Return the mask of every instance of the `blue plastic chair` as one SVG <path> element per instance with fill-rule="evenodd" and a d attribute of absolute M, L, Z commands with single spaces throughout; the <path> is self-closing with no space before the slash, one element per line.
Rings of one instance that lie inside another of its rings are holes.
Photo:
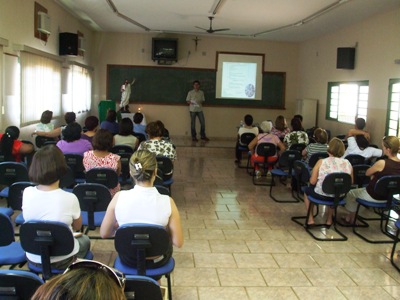
<path fill-rule="evenodd" d="M 170 194 L 172 194 L 171 189 L 171 185 L 172 185 L 174 181 L 173 176 L 174 169 L 172 160 L 170 158 L 163 156 L 158 156 L 156 157 L 157 161 L 157 166 L 161 171 L 163 175 L 163 185 L 167 187 L 170 191 Z"/>
<path fill-rule="evenodd" d="M 124 292 L 127 298 L 127 299 L 144 300 L 160 300 L 164 299 L 158 282 L 153 279 L 149 277 L 136 275 L 126 275 L 125 287 Z"/>
<path fill-rule="evenodd" d="M 9 189 L 9 194 L 8 201 L 11 208 L 15 211 L 22 211 L 22 203 L 23 193 L 26 187 L 34 186 L 37 185 L 31 182 L 16 182 L 11 185 Z M 14 220 L 17 225 L 20 225 L 24 223 L 23 213 L 19 213 Z"/>
<path fill-rule="evenodd" d="M 18 270 L 0 270 L 0 299 L 10 299 L 30 300 L 33 295 L 40 286 L 44 283 L 42 279 L 37 275 L 28 271 Z"/>
<path fill-rule="evenodd" d="M 2 162 L 0 165 L 0 185 L 5 185 L 6 187 L 0 191 L 0 197 L 4 198 L 8 198 L 9 188 L 10 185 L 16 182 L 25 181 L 29 181 L 28 170 L 24 163 L 16 162 Z"/>

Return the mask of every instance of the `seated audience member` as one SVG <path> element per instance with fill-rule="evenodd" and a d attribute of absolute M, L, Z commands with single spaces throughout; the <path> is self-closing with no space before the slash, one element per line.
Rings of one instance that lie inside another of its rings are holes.
<path fill-rule="evenodd" d="M 329 157 L 319 160 L 314 167 L 310 179 L 310 184 L 312 185 L 307 188 L 304 194 L 304 201 L 306 208 L 307 212 L 310 204 L 308 196 L 312 196 L 318 198 L 332 200 L 333 195 L 325 194 L 322 190 L 322 185 L 325 178 L 328 174 L 340 172 L 344 172 L 349 174 L 353 177 L 352 171 L 352 167 L 349 161 L 342 158 L 345 148 L 343 142 L 337 138 L 332 138 L 328 145 L 328 151 Z M 332 208 L 327 208 L 327 216 L 326 225 L 331 225 L 332 223 L 333 211 L 335 210 Z M 307 222 L 308 225 L 314 225 L 314 218 L 312 213 L 311 213 Z"/>
<path fill-rule="evenodd" d="M 53 112 L 49 110 L 47 110 L 43 112 L 41 116 L 40 123 L 36 125 L 36 126 L 35 130 L 41 132 L 49 132 L 53 130 L 54 128 L 54 124 L 51 123 L 52 118 L 53 116 Z"/>
<path fill-rule="evenodd" d="M 86 130 L 81 136 L 82 139 L 85 139 L 91 142 L 92 142 L 93 137 L 95 134 L 98 128 L 99 123 L 99 119 L 95 116 L 90 116 L 85 119 L 85 126 Z"/>
<path fill-rule="evenodd" d="M 242 153 L 239 149 L 239 146 L 246 146 L 241 143 L 240 139 L 242 134 L 245 133 L 253 133 L 256 137 L 259 133 L 259 131 L 258 127 L 254 127 L 253 124 L 253 118 L 250 114 L 246 114 L 244 118 L 244 126 L 239 128 L 237 136 L 236 149 L 235 147 L 236 157 L 235 163 L 240 163 Z"/>
<path fill-rule="evenodd" d="M 81 212 L 78 198 L 72 193 L 66 192 L 59 188 L 60 179 L 67 173 L 67 167 L 64 156 L 60 150 L 54 145 L 46 145 L 38 150 L 35 154 L 29 170 L 29 176 L 30 180 L 38 185 L 34 187 L 27 187 L 23 193 L 22 210 L 25 221 L 37 220 L 46 221 L 54 221 L 63 223 L 69 226 L 72 231 L 80 231 L 82 224 Z M 75 238 L 75 244 L 71 253 L 67 256 L 51 257 L 51 261 L 52 267 L 61 269 L 65 268 L 77 258 L 84 258 L 90 248 L 90 240 L 85 234 Z M 27 259 L 36 265 L 41 265 L 41 257 L 27 252 Z"/>
<path fill-rule="evenodd" d="M 290 133 L 286 134 L 283 141 L 289 149 L 291 145 L 296 144 L 304 144 L 308 145 L 309 141 L 308 136 L 306 132 L 302 130 L 302 126 L 301 122 L 299 118 L 293 118 L 291 121 L 292 130 Z"/>
<path fill-rule="evenodd" d="M 64 139 L 57 142 L 56 146 L 57 145 L 64 154 L 78 154 L 83 155 L 83 153 L 87 151 L 92 149 L 92 144 L 87 140 L 81 138 L 81 134 L 82 128 L 78 123 L 74 122 L 67 125 L 63 131 L 63 135 Z"/>
<path fill-rule="evenodd" d="M 0 153 L 5 156 L 6 160 L 14 160 L 17 162 L 22 162 L 21 155 L 31 154 L 34 150 L 34 145 L 25 143 L 17 139 L 19 138 L 20 130 L 15 126 L 10 126 L 6 128 L 6 129 L 4 134 L 0 133 Z"/>
<path fill-rule="evenodd" d="M 132 155 L 130 162 L 130 173 L 135 182 L 134 189 L 121 191 L 115 195 L 108 207 L 100 229 L 101 238 L 109 238 L 114 236 L 118 227 L 130 223 L 138 223 L 153 224 L 165 227 L 171 236 L 169 250 L 161 257 L 155 257 L 148 259 L 147 264 L 148 268 L 160 267 L 168 261 L 172 254 L 172 245 L 180 248 L 183 244 L 183 234 L 179 212 L 173 199 L 166 195 L 161 195 L 153 185 L 157 172 L 157 163 L 155 154 L 145 150 L 139 150 Z M 136 267 L 136 262 L 133 257 L 120 256 L 122 262 L 129 266 Z"/>
<path fill-rule="evenodd" d="M 116 300 L 124 300 L 126 299 L 123 288 L 124 288 L 123 277 L 118 277 L 117 271 L 99 262 L 83 260 L 70 265 L 64 273 L 54 277 L 49 280 L 44 284 L 40 286 L 30 300 L 47 300 L 51 299 L 55 300 L 68 299 L 82 299 L 105 300 L 115 299 Z"/>
<path fill-rule="evenodd" d="M 86 171 L 87 171 L 93 168 L 103 167 L 104 168 L 110 168 L 116 171 L 119 176 L 121 172 L 121 165 L 120 156 L 116 154 L 109 152 L 114 145 L 114 140 L 113 136 L 111 132 L 105 129 L 99 129 L 96 133 L 92 141 L 93 149 L 88 151 L 83 154 L 83 164 Z M 120 183 L 116 187 L 110 190 L 111 195 L 114 196 L 114 194 L 120 190 Z"/>
<path fill-rule="evenodd" d="M 169 132 L 165 127 L 164 123 L 162 121 L 158 120 L 156 122 L 157 124 L 160 128 L 162 140 L 170 141 L 171 143 L 170 135 L 169 137 Z"/>
<path fill-rule="evenodd" d="M 73 112 L 68 112 L 64 114 L 64 119 L 66 123 L 66 125 L 56 128 L 52 130 L 47 132 L 45 131 L 36 131 L 36 129 L 34 133 L 32 133 L 32 136 L 36 134 L 37 135 L 46 137 L 55 138 L 62 137 L 64 128 L 69 124 L 74 123 L 76 120 L 76 114 Z"/>
<path fill-rule="evenodd" d="M 264 156 L 257 156 L 256 150 L 257 146 L 262 143 L 271 143 L 275 145 L 279 148 L 279 154 L 286 150 L 286 147 L 276 135 L 270 133 L 271 127 L 271 121 L 264 121 L 260 124 L 260 128 L 263 133 L 259 133 L 248 146 L 249 150 L 252 152 L 251 161 L 252 165 L 254 165 L 254 162 L 264 162 Z M 274 156 L 268 158 L 268 162 L 272 163 L 278 160 L 278 153 Z M 256 165 L 256 170 L 258 176 L 259 172 Z"/>
<path fill-rule="evenodd" d="M 397 156 L 400 146 L 399 139 L 394 136 L 387 136 L 383 139 L 382 144 L 383 154 L 387 156 L 387 158 L 378 160 L 377 162 L 366 171 L 366 176 L 370 176 L 371 179 L 367 187 L 350 190 L 345 199 L 346 203 L 345 207 L 350 213 L 346 216 L 345 221 L 350 224 L 354 222 L 357 205 L 356 199 L 359 198 L 372 202 L 386 201 L 386 198 L 374 192 L 374 188 L 377 181 L 384 176 L 391 175 L 400 175 L 400 160 Z"/>
<path fill-rule="evenodd" d="M 305 131 L 305 130 L 302 124 L 303 122 L 303 116 L 299 114 L 297 114 L 292 117 L 295 118 L 299 120 L 301 124 L 301 130 L 304 131 Z"/>
<path fill-rule="evenodd" d="M 119 124 L 116 122 L 117 118 L 117 114 L 115 110 L 108 110 L 105 121 L 101 122 L 100 127 L 101 129 L 105 129 L 110 131 L 113 135 L 117 134 L 119 131 Z"/>
<path fill-rule="evenodd" d="M 119 133 L 114 136 L 115 141 L 115 145 L 125 145 L 129 146 L 134 150 L 138 147 L 138 143 L 139 141 L 133 134 L 133 123 L 131 119 L 129 118 L 123 118 L 120 123 L 119 126 Z"/>
<path fill-rule="evenodd" d="M 170 142 L 162 139 L 162 129 L 157 122 L 150 122 L 146 127 L 146 131 L 149 137 L 149 140 L 143 142 L 139 145 L 138 150 L 147 150 L 156 154 L 156 156 L 165 156 L 171 159 L 171 160 L 175 160 L 177 157 L 176 151 L 174 145 Z"/>
<path fill-rule="evenodd" d="M 314 153 L 323 152 L 327 152 L 328 147 L 327 143 L 328 141 L 328 137 L 327 133 L 324 129 L 320 128 L 316 128 L 314 131 L 313 138 L 315 139 L 315 143 L 311 143 L 308 145 L 306 147 L 302 152 L 302 155 L 306 163 L 308 164 L 310 158 Z"/>
<path fill-rule="evenodd" d="M 133 119 L 134 127 L 133 129 L 134 133 L 144 134 L 147 140 L 148 139 L 146 131 L 146 126 L 141 124 L 143 120 L 143 114 L 138 112 L 139 113 L 135 113 Z"/>
<path fill-rule="evenodd" d="M 277 135 L 282 141 L 286 134 L 287 134 L 291 131 L 290 130 L 287 126 L 287 123 L 285 118 L 281 115 L 280 115 L 276 118 L 275 125 L 271 130 L 271 133 Z"/>

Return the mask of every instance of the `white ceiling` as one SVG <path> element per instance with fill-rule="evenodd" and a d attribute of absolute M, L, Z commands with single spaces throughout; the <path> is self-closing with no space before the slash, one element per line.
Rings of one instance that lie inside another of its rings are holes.
<path fill-rule="evenodd" d="M 260 39 L 295 42 L 304 41 L 331 32 L 358 22 L 373 15 L 393 9 L 400 6 L 400 0 L 54 0 L 96 31 L 112 32 L 159 33 L 177 33 L 195 35 L 210 34 L 196 27 L 209 28 L 209 16 L 214 16 L 213 29 L 230 28 L 229 31 L 216 32 L 211 34 L 216 36 L 237 36 Z"/>

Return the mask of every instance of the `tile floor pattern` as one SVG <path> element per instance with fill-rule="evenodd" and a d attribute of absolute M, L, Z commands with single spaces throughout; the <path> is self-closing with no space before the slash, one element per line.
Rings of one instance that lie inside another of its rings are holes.
<path fill-rule="evenodd" d="M 269 187 L 253 185 L 251 179 L 244 169 L 237 168 L 234 163 L 234 150 L 231 142 L 227 148 L 218 140 L 209 147 L 198 144 L 177 147 L 178 159 L 175 164 L 174 183 L 172 187 L 172 194 L 180 211 L 185 235 L 185 243 L 182 248 L 173 250 L 176 266 L 172 276 L 173 284 L 173 299 L 178 300 L 290 299 L 400 299 L 400 274 L 392 267 L 388 258 L 391 250 L 391 244 L 369 244 L 354 236 L 349 228 L 342 229 L 349 238 L 347 242 L 320 242 L 311 238 L 302 227 L 292 222 L 290 218 L 295 215 L 303 215 L 305 211 L 303 203 L 287 204 L 274 202 L 268 195 Z M 114 249 L 113 240 L 93 240 L 91 245 L 96 259 L 111 266 L 116 255 Z M 280 184 L 273 190 L 281 197 L 290 197 L 288 189 Z"/>

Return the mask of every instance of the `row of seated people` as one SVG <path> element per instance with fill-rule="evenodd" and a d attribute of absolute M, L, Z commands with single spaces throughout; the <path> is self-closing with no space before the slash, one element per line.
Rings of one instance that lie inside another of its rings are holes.
<path fill-rule="evenodd" d="M 153 258 L 147 262 L 147 268 L 156 268 L 166 263 L 172 254 L 172 244 L 180 248 L 183 243 L 183 236 L 179 213 L 173 199 L 166 195 L 161 195 L 153 185 L 156 178 L 157 166 L 156 154 L 145 150 L 138 150 L 132 156 L 129 162 L 131 175 L 135 182 L 134 189 L 118 192 L 112 199 L 108 206 L 104 219 L 101 225 L 100 232 L 103 238 L 112 238 L 120 226 L 133 223 L 155 224 L 164 227 L 170 234 L 170 244 L 167 251 L 163 255 L 163 259 Z M 36 151 L 29 172 L 29 178 L 38 185 L 25 188 L 22 201 L 22 211 L 25 222 L 34 221 L 55 221 L 63 223 L 70 227 L 71 231 L 81 231 L 82 223 L 81 211 L 77 197 L 73 194 L 60 189 L 59 184 L 60 180 L 67 171 L 67 166 L 62 152 L 55 145 L 48 145 Z M 77 258 L 85 257 L 90 248 L 90 241 L 87 235 L 80 234 L 75 237 L 75 244 L 72 251 L 68 255 L 60 257 L 51 257 L 51 267 L 58 269 L 64 269 Z M 121 254 L 120 259 L 124 265 L 136 267 L 136 260 L 128 255 Z M 41 257 L 28 252 L 27 257 L 31 265 L 36 266 L 41 265 Z"/>

